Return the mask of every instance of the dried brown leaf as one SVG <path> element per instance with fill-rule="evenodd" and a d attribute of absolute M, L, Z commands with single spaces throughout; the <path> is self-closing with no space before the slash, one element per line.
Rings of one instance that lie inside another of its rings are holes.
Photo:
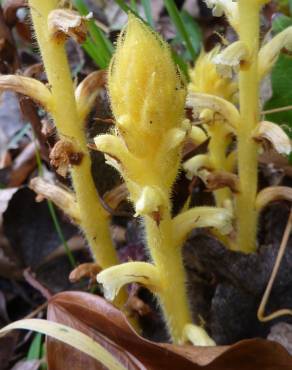
<path fill-rule="evenodd" d="M 50 35 L 58 42 L 65 42 L 68 37 L 72 37 L 75 41 L 79 43 L 83 43 L 86 39 L 87 33 L 86 21 L 86 17 L 81 16 L 78 12 L 68 9 L 56 9 L 51 11 L 48 18 L 48 26 Z"/>
<path fill-rule="evenodd" d="M 17 187 L 22 185 L 23 183 L 36 167 L 37 166 L 35 153 L 36 149 L 35 143 L 33 142 L 28 144 L 16 158 L 13 163 L 10 173 L 8 187 Z"/>
<path fill-rule="evenodd" d="M 4 0 L 2 3 L 3 13 L 5 21 L 9 26 L 13 26 L 17 21 L 17 10 L 20 8 L 26 7 L 27 5 L 27 1 L 25 0 Z"/>
<path fill-rule="evenodd" d="M 20 67 L 19 66 L 15 44 L 13 38 L 11 31 L 7 25 L 4 18 L 2 8 L 0 8 L 0 73 L 10 73 Z"/>
<path fill-rule="evenodd" d="M 168 344 L 158 344 L 144 339 L 134 332 L 123 314 L 117 309 L 100 297 L 86 293 L 76 292 L 64 292 L 53 297 L 49 304 L 48 319 L 57 322 L 68 325 L 83 332 L 91 337 L 110 351 L 129 370 L 139 369 L 156 370 L 166 369 L 171 370 L 235 370 L 256 370 L 260 369 L 277 370 L 289 370 L 292 366 L 292 358 L 282 346 L 276 343 L 259 339 L 245 340 L 230 346 L 206 348 L 190 346 L 181 347 Z M 59 370 L 63 369 L 78 370 L 84 368 L 91 370 L 105 369 L 94 360 L 69 347 L 49 338 L 47 344 L 47 352 L 49 369 Z M 62 352 L 62 356 L 57 355 Z"/>

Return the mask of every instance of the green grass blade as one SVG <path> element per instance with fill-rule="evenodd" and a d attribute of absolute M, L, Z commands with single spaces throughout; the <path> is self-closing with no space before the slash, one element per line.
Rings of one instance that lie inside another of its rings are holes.
<path fill-rule="evenodd" d="M 199 54 L 202 46 L 203 40 L 203 36 L 202 31 L 199 25 L 187 11 L 183 10 L 180 14 L 181 14 L 181 18 L 184 24 L 190 40 L 194 50 L 195 50 L 196 56 Z"/>
<path fill-rule="evenodd" d="M 136 0 L 132 0 L 130 1 L 131 9 L 133 9 L 137 14 L 138 12 L 137 1 Z"/>
<path fill-rule="evenodd" d="M 29 350 L 27 356 L 27 360 L 32 360 L 39 359 L 41 358 L 42 344 L 42 334 L 38 333 L 37 333 L 34 338 L 29 348 Z"/>
<path fill-rule="evenodd" d="M 145 14 L 147 21 L 152 28 L 154 28 L 154 22 L 152 14 L 151 3 L 151 1 L 149 0 L 141 0 L 142 5 L 144 9 Z"/>
<path fill-rule="evenodd" d="M 129 6 L 127 4 L 124 0 L 115 0 L 115 1 L 120 8 L 125 12 L 128 13 L 130 12 L 140 19 L 144 22 L 143 18 L 132 8 Z"/>
<path fill-rule="evenodd" d="M 113 53 L 114 47 L 110 40 L 106 36 L 103 31 L 99 28 L 93 20 L 88 20 L 88 28 L 90 36 L 83 45 L 85 50 L 90 56 L 102 69 L 107 68 L 111 59 Z M 74 0 L 73 2 L 75 7 L 79 11 L 81 15 L 87 15 L 89 12 L 89 10 L 84 1 L 85 0 Z"/>
<path fill-rule="evenodd" d="M 177 31 L 184 42 L 186 47 L 190 54 L 193 60 L 195 60 L 197 55 L 185 26 L 174 0 L 164 0 L 164 3 L 167 10 L 172 21 L 176 27 Z"/>
<path fill-rule="evenodd" d="M 29 123 L 26 123 L 23 128 L 11 139 L 7 145 L 7 149 L 14 148 L 23 137 L 30 131 L 31 127 Z"/>
<path fill-rule="evenodd" d="M 106 62 L 101 56 L 98 52 L 96 47 L 91 39 L 88 37 L 82 46 L 85 51 L 91 58 L 96 64 L 96 65 L 102 69 L 104 69 L 107 67 L 107 63 Z"/>
<path fill-rule="evenodd" d="M 54 226 L 59 238 L 63 245 L 69 261 L 73 269 L 74 268 L 78 265 L 67 243 L 65 238 L 61 227 L 59 222 L 57 214 L 55 208 L 54 204 L 49 200 L 47 200 L 47 202 L 49 210 Z"/>

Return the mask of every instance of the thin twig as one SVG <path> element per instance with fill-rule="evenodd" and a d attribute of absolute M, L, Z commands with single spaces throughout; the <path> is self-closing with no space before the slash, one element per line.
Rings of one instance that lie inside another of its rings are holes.
<path fill-rule="evenodd" d="M 39 306 L 34 310 L 27 315 L 24 319 L 29 319 L 34 318 L 34 317 L 39 315 L 40 312 L 47 308 L 48 304 L 48 301 L 45 302 Z"/>
<path fill-rule="evenodd" d="M 264 115 L 276 113 L 284 112 L 292 110 L 292 105 L 288 105 L 290 106 L 286 106 L 278 108 L 268 110 L 264 111 L 263 110 L 261 114 Z"/>
<path fill-rule="evenodd" d="M 27 283 L 37 290 L 42 294 L 42 296 L 48 300 L 52 297 L 52 293 L 43 285 L 37 280 L 35 274 L 30 270 L 32 269 L 28 268 L 23 271 L 23 276 Z"/>
<path fill-rule="evenodd" d="M 292 208 L 291 208 L 288 220 L 281 243 L 279 250 L 271 276 L 259 307 L 257 315 L 259 320 L 265 322 L 269 321 L 284 315 L 292 315 L 292 310 L 288 309 L 281 309 L 271 314 L 266 316 L 264 315 L 265 309 L 277 274 L 279 270 L 281 262 L 285 252 L 288 242 L 292 227 Z"/>

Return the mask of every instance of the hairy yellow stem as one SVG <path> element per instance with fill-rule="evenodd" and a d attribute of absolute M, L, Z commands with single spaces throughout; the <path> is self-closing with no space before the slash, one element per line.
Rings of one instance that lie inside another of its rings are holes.
<path fill-rule="evenodd" d="M 78 205 L 80 209 L 81 225 L 96 261 L 103 269 L 118 263 L 116 253 L 110 236 L 108 216 L 100 204 L 91 174 L 91 162 L 89 153 L 87 148 L 86 139 L 83 122 L 79 118 L 74 94 L 74 90 L 69 66 L 63 43 L 57 42 L 50 37 L 48 27 L 48 16 L 52 10 L 56 9 L 60 0 L 29 0 L 34 29 L 40 49 L 52 94 L 52 115 L 60 137 L 72 141 L 76 151 L 81 152 L 83 156 L 81 163 L 72 167 L 71 173 L 75 192 Z"/>
<path fill-rule="evenodd" d="M 227 171 L 227 157 L 226 155 L 227 147 L 230 141 L 228 137 L 228 132 L 224 126 L 223 122 L 216 122 L 209 127 L 210 136 L 209 151 L 209 155 L 211 166 L 215 169 L 221 171 Z M 231 193 L 230 189 L 226 187 L 226 188 L 216 190 L 214 193 L 217 208 L 218 207 L 223 207 L 226 200 L 231 199 Z"/>
<path fill-rule="evenodd" d="M 174 343 L 181 344 L 184 340 L 183 332 L 186 325 L 192 322 L 192 318 L 187 296 L 186 287 L 186 276 L 182 260 L 181 249 L 174 241 L 175 232 L 173 229 L 171 217 L 169 212 L 165 212 L 163 219 L 159 225 L 150 216 L 145 216 L 145 224 L 147 239 L 147 244 L 154 263 L 159 269 L 159 274 L 161 279 L 160 283 L 162 288 L 157 295 L 160 302 L 170 335 Z"/>
<path fill-rule="evenodd" d="M 244 42 L 249 49 L 250 55 L 247 66 L 240 71 L 240 103 L 241 121 L 238 130 L 238 166 L 240 181 L 240 192 L 237 198 L 236 204 L 237 234 L 237 245 L 239 250 L 246 253 L 254 252 L 256 248 L 257 214 L 255 207 L 255 202 L 257 191 L 257 181 L 258 177 L 257 172 L 257 146 L 252 137 L 252 133 L 259 121 L 259 103 L 258 62 L 259 40 L 259 14 L 260 6 L 253 0 L 239 0 L 239 33 L 240 41 Z"/>

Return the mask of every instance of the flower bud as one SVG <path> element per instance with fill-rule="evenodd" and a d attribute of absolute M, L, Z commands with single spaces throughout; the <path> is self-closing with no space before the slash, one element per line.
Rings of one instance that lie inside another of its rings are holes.
<path fill-rule="evenodd" d="M 162 135 L 169 129 L 181 126 L 185 99 L 185 88 L 175 65 L 172 59 L 169 47 L 162 39 L 140 20 L 129 14 L 128 25 L 120 35 L 117 45 L 117 50 L 110 67 L 108 83 L 112 108 L 117 124 L 120 133 L 126 142 L 129 149 L 134 154 L 144 154 L 148 151 L 154 152 L 160 144 Z"/>

